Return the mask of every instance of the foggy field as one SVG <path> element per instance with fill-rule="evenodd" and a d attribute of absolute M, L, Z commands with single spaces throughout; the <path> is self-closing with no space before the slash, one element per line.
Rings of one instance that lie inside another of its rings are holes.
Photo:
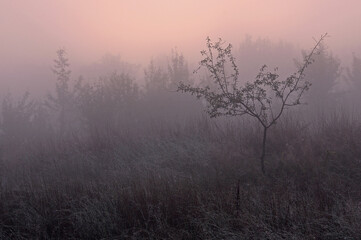
<path fill-rule="evenodd" d="M 358 239 L 361 235 L 361 146 L 361 132 L 360 111 L 354 104 L 359 96 L 351 92 L 347 95 L 329 92 L 320 86 L 318 92 L 311 92 L 306 96 L 309 103 L 288 111 L 269 129 L 265 159 L 265 175 L 260 168 L 262 125 L 250 116 L 210 118 L 204 110 L 207 106 L 193 96 L 174 91 L 180 82 L 194 84 L 211 84 L 209 76 L 196 83 L 182 54 L 174 53 L 166 67 L 157 66 L 152 61 L 145 70 L 144 85 L 138 85 L 136 78 L 130 74 L 114 73 L 103 76 L 94 81 L 72 79 L 66 51 L 59 50 L 53 66 L 56 88 L 49 96 L 34 100 L 29 92 L 19 99 L 9 94 L 3 98 L 2 109 L 1 134 L 0 239 L 281 239 Z M 319 79 L 330 72 L 319 70 L 327 56 L 325 52 L 317 56 L 308 75 L 317 74 Z M 315 102 L 312 93 L 323 98 Z M 353 74 L 357 73 L 355 64 Z"/>
<path fill-rule="evenodd" d="M 286 239 L 302 240 L 309 239 L 361 239 L 361 36 L 357 30 L 361 21 L 359 0 L 286 1 L 278 0 L 173 1 L 165 0 L 146 1 L 38 0 L 0 0 L 0 240 L 49 239 L 185 239 L 267 239 L 271 240 Z"/>
<path fill-rule="evenodd" d="M 258 239 L 356 239 L 361 235 L 360 183 L 361 174 L 361 123 L 342 116 L 335 116 L 329 119 L 320 119 L 311 126 L 291 117 L 285 119 L 272 130 L 267 160 L 268 176 L 261 175 L 258 164 L 258 129 L 250 122 L 243 123 L 239 122 L 219 125 L 203 117 L 194 121 L 182 122 L 175 126 L 171 123 L 149 126 L 149 132 L 117 135 L 100 135 L 84 140 L 75 137 L 66 141 L 52 140 L 17 149 L 11 158 L 2 158 L 0 207 L 1 239 L 121 239 L 125 238 L 142 239 Z"/>

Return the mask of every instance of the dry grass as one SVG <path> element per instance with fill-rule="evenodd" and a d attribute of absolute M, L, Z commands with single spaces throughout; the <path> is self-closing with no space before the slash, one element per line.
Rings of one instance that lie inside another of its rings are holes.
<path fill-rule="evenodd" d="M 250 123 L 215 123 L 204 119 L 177 126 L 158 126 L 144 134 L 120 135 L 116 137 L 98 136 L 84 140 L 74 139 L 67 142 L 51 141 L 44 145 L 31 146 L 26 154 L 12 154 L 4 152 L 2 164 L 0 198 L 0 239 L 361 239 L 361 123 L 348 119 L 335 116 L 309 126 L 288 116 L 271 131 L 266 168 L 268 173 L 265 177 L 260 173 L 258 160 L 259 138 L 259 129 Z M 237 198 L 238 181 L 239 193 Z"/>

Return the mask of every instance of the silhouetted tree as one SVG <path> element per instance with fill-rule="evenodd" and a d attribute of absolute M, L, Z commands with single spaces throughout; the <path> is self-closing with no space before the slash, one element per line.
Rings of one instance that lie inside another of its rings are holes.
<path fill-rule="evenodd" d="M 88 80 L 96 80 L 101 76 L 105 76 L 115 72 L 121 73 L 128 74 L 132 76 L 136 76 L 136 75 L 140 69 L 140 65 L 129 63 L 123 60 L 122 59 L 120 55 L 106 54 L 100 59 L 100 60 L 89 65 L 85 66 L 82 67 L 82 72 L 84 73 L 84 77 Z"/>
<path fill-rule="evenodd" d="M 287 108 L 301 104 L 300 100 L 304 94 L 310 87 L 310 83 L 304 79 L 306 69 L 313 61 L 313 56 L 319 48 L 322 41 L 326 35 L 325 33 L 315 45 L 310 54 L 306 55 L 302 64 L 296 72 L 284 80 L 279 80 L 279 76 L 276 71 L 272 72 L 268 71 L 266 66 L 263 66 L 256 78 L 254 82 L 247 82 L 244 84 L 240 84 L 239 71 L 232 53 L 232 45 L 230 44 L 224 48 L 224 44 L 221 39 L 214 43 L 207 37 L 207 49 L 201 52 L 203 58 L 200 62 L 199 68 L 203 67 L 207 69 L 210 75 L 218 87 L 218 91 L 212 91 L 209 86 L 203 87 L 195 87 L 181 83 L 178 88 L 178 91 L 191 93 L 199 98 L 204 98 L 208 103 L 207 113 L 212 117 L 225 116 L 237 116 L 248 115 L 254 118 L 259 122 L 263 129 L 262 152 L 260 157 L 262 173 L 265 173 L 264 161 L 265 157 L 267 137 L 267 132 L 270 127 L 274 125 Z"/>
<path fill-rule="evenodd" d="M 33 114 L 34 106 L 34 102 L 29 99 L 30 93 L 26 92 L 19 101 L 15 102 L 12 98 L 11 94 L 7 94 L 4 99 L 2 103 L 1 115 L 2 117 L 1 125 L 1 129 L 7 142 L 14 144 L 18 143 L 17 144 L 21 145 L 26 139 L 29 135 L 29 130 L 31 129 L 31 125 Z"/>
<path fill-rule="evenodd" d="M 47 112 L 46 111 L 43 104 L 30 99 L 30 95 L 27 91 L 18 102 L 13 99 L 10 93 L 6 95 L 2 102 L 1 109 L 1 116 L 0 127 L 2 134 L 2 142 L 6 144 L 9 149 L 15 146 L 19 147 L 26 143 L 30 143 L 34 144 L 34 141 L 41 138 L 47 134 L 50 129 Z"/>
<path fill-rule="evenodd" d="M 57 57 L 54 61 L 54 65 L 52 70 L 56 77 L 56 82 L 55 95 L 49 94 L 48 97 L 47 105 L 58 113 L 59 129 L 60 134 L 66 134 L 68 130 L 70 123 L 70 115 L 74 107 L 74 103 L 73 94 L 70 89 L 71 73 L 69 61 L 66 55 L 66 51 L 63 49 L 59 49 L 57 52 Z"/>
<path fill-rule="evenodd" d="M 139 98 L 139 88 L 134 79 L 127 74 L 120 74 L 114 73 L 109 76 L 100 78 L 97 82 L 91 83 L 84 83 L 78 82 L 76 89 L 77 104 L 83 121 L 90 131 L 109 130 L 115 130 L 125 120 L 131 118 L 132 111 Z"/>
<path fill-rule="evenodd" d="M 190 97 L 182 94 L 175 94 L 174 91 L 176 91 L 180 81 L 194 86 L 194 82 L 189 73 L 187 61 L 183 55 L 174 50 L 171 55 L 167 64 L 162 69 L 162 66 L 156 66 L 155 61 L 152 60 L 145 71 L 145 92 L 142 100 L 144 109 L 143 114 L 145 114 L 147 118 L 154 118 L 166 120 L 177 118 L 182 118 L 185 116 L 189 117 L 199 112 L 198 108 L 199 104 L 194 104 L 194 100 Z M 192 107 L 188 106 L 193 103 Z"/>
<path fill-rule="evenodd" d="M 348 68 L 346 71 L 346 79 L 350 84 L 352 86 L 352 90 L 351 91 L 353 100 L 357 101 L 355 102 L 360 102 L 361 100 L 361 58 L 357 57 L 354 53 L 353 57 L 352 66 L 351 64 L 351 69 Z"/>
<path fill-rule="evenodd" d="M 145 87 L 146 93 L 151 94 L 156 93 L 158 95 L 159 91 L 163 91 L 168 90 L 169 84 L 169 77 L 167 73 L 160 67 L 156 65 L 153 59 L 152 59 L 149 64 L 147 68 L 147 69 L 144 70 L 145 80 Z"/>
<path fill-rule="evenodd" d="M 341 73 L 340 60 L 333 56 L 331 52 L 329 52 L 324 44 L 321 44 L 318 50 L 319 54 L 315 58 L 315 63 L 306 70 L 307 80 L 312 84 L 312 88 L 304 95 L 308 102 L 316 107 L 318 107 L 317 111 L 327 106 L 333 106 L 335 103 L 335 97 L 332 93 L 333 88 Z M 303 53 L 305 55 L 307 54 Z"/>
<path fill-rule="evenodd" d="M 278 73 L 282 76 L 284 75 L 287 76 L 290 70 L 294 67 L 292 61 L 289 61 L 296 55 L 296 48 L 292 44 L 285 42 L 274 42 L 266 38 L 260 38 L 254 39 L 250 36 L 246 36 L 245 38 L 234 52 L 234 55 L 237 60 L 237 66 L 247 66 L 239 69 L 241 78 L 246 79 L 255 78 L 254 74 L 259 70 L 259 63 L 261 62 L 272 68 L 279 67 Z"/>
<path fill-rule="evenodd" d="M 193 79 L 191 79 L 188 68 L 188 65 L 183 55 L 174 50 L 175 51 L 172 51 L 170 62 L 168 64 L 168 74 L 170 82 L 170 89 L 176 89 L 180 82 L 193 85 Z"/>

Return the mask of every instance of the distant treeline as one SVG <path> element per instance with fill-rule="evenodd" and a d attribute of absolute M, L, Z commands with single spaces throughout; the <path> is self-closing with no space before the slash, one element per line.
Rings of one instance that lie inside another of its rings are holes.
<path fill-rule="evenodd" d="M 42 99 L 33 99 L 31 93 L 25 93 L 22 98 L 16 99 L 9 93 L 2 98 L 0 125 L 1 133 L 1 143 L 7 150 L 16 148 L 30 142 L 44 141 L 51 136 L 65 138 L 76 135 L 84 137 L 105 134 L 117 134 L 125 129 L 147 129 L 147 124 L 152 123 L 160 124 L 164 121 L 181 122 L 189 118 L 199 117 L 203 110 L 202 101 L 196 101 L 195 97 L 175 92 L 180 82 L 197 86 L 215 86 L 206 72 L 193 74 L 194 67 L 189 67 L 187 60 L 181 53 L 174 50 L 165 63 L 161 63 L 153 58 L 144 70 L 144 74 L 140 75 L 138 66 L 121 61 L 119 57 L 109 55 L 103 58 L 100 64 L 95 64 L 88 68 L 90 75 L 101 74 L 96 78 L 76 77 L 72 76 L 70 61 L 65 50 L 59 49 L 53 64 L 54 82 L 55 87 L 48 96 Z M 308 105 L 306 114 L 314 114 L 325 113 L 337 108 L 350 111 L 356 109 L 361 99 L 361 59 L 354 54 L 352 64 L 349 68 L 341 68 L 341 62 L 324 44 L 315 58 L 315 62 L 306 70 L 306 79 L 313 84 L 305 96 L 305 101 Z M 234 55 L 240 70 L 241 81 L 250 81 L 254 79 L 260 67 L 265 64 L 272 68 L 276 68 L 280 76 L 286 76 L 296 70 L 299 62 L 296 58 L 297 54 L 293 46 L 286 43 L 274 43 L 267 40 L 246 38 L 235 50 Z"/>

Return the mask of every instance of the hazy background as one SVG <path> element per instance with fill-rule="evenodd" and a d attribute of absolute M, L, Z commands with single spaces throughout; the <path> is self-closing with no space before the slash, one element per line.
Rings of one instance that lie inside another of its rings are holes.
<path fill-rule="evenodd" d="M 361 54 L 361 35 L 358 30 L 361 19 L 361 2 L 357 0 L 317 0 L 297 0 L 293 1 L 279 0 L 184 0 L 180 1 L 162 0 L 145 1 L 135 0 L 130 1 L 116 0 L 97 1 L 93 0 L 65 0 L 59 1 L 37 0 L 0 0 L 0 93 L 21 91 L 42 92 L 54 84 L 51 69 L 56 50 L 63 47 L 67 50 L 75 77 L 108 53 L 119 55 L 123 61 L 139 64 L 144 68 L 151 58 L 170 53 L 171 49 L 175 47 L 182 52 L 190 63 L 196 63 L 200 58 L 199 50 L 203 50 L 206 36 L 216 38 L 221 37 L 237 46 L 248 34 L 255 39 L 259 37 L 269 39 L 276 42 L 281 41 L 289 42 L 301 49 L 307 49 L 314 44 L 313 39 L 326 32 L 331 36 L 326 41 L 333 53 L 342 59 L 343 64 L 350 62 L 353 53 Z"/>
<path fill-rule="evenodd" d="M 361 0 L 96 0 L 0 0 L 0 239 L 326 239 L 361 239 L 361 32 Z M 210 60 L 199 52 L 205 49 L 207 35 L 215 44 L 219 37 L 233 45 L 232 52 L 240 72 L 227 61 L 220 61 L 226 45 L 219 44 L 213 51 L 216 72 L 205 66 Z M 312 47 L 318 48 L 311 65 L 302 62 Z M 327 32 L 329 36 L 318 46 L 315 41 Z M 195 74 L 191 74 L 203 58 L 203 67 Z M 227 95 L 222 92 L 223 79 L 230 91 Z M 223 117 L 210 118 L 214 108 Z M 199 99 L 188 93 L 198 93 L 207 95 Z M 292 107 L 301 96 L 303 105 Z M 238 75 L 236 86 L 229 81 Z M 248 113 L 240 117 L 245 106 Z M 275 76 L 273 67 L 279 67 Z M 304 92 L 310 82 L 310 91 Z M 260 71 L 264 63 L 268 68 Z"/>

